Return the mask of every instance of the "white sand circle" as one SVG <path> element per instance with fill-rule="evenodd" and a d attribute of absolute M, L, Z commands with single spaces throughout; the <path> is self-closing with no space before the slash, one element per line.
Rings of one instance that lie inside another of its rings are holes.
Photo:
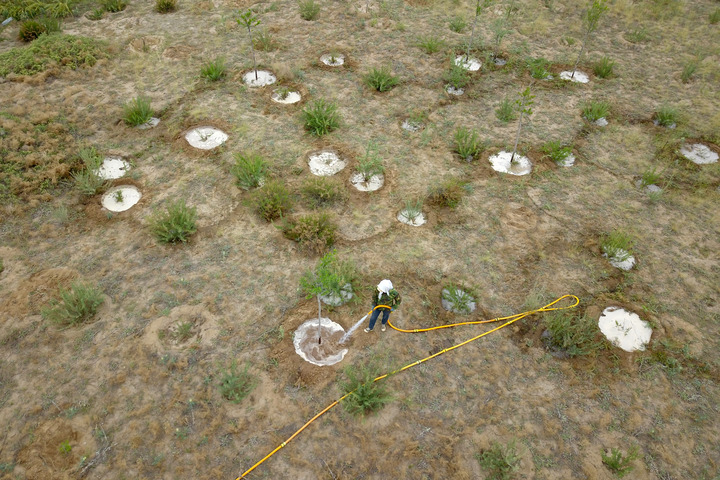
<path fill-rule="evenodd" d="M 416 227 L 425 224 L 427 221 L 423 213 L 421 212 L 415 216 L 411 214 L 405 209 L 398 213 L 397 220 L 405 224 Z"/>
<path fill-rule="evenodd" d="M 352 299 L 354 295 L 351 284 L 347 283 L 340 291 L 339 294 L 335 293 L 331 293 L 327 295 L 319 295 L 320 300 L 325 304 L 331 306 L 335 307 L 340 306 Z"/>
<path fill-rule="evenodd" d="M 709 164 L 716 163 L 719 157 L 717 153 L 713 151 L 707 146 L 703 144 L 697 143 L 690 145 L 683 145 L 680 149 L 680 153 L 688 159 L 697 164 Z"/>
<path fill-rule="evenodd" d="M 243 79 L 244 83 L 250 87 L 262 87 L 273 84 L 277 81 L 276 76 L 272 73 L 268 71 L 264 70 L 251 70 L 243 75 Z"/>
<path fill-rule="evenodd" d="M 640 318 L 637 314 L 630 312 L 618 307 L 608 307 L 603 312 L 598 321 L 598 326 L 607 339 L 616 346 L 628 352 L 639 351 L 645 350 L 646 346 L 649 342 L 652 334 L 652 330 L 648 323 Z"/>
<path fill-rule="evenodd" d="M 457 88 L 451 85 L 447 85 L 449 86 L 446 86 L 446 92 L 451 95 L 458 96 L 463 95 L 465 90 L 461 88 Z"/>
<path fill-rule="evenodd" d="M 608 125 L 608 122 L 606 118 L 604 117 L 602 117 L 592 122 L 596 125 L 602 127 L 604 127 Z"/>
<path fill-rule="evenodd" d="M 345 63 L 345 56 L 341 54 L 331 55 L 333 54 L 325 54 L 320 57 L 320 60 L 323 64 L 334 67 L 341 66 Z"/>
<path fill-rule="evenodd" d="M 136 127 L 141 130 L 150 129 L 155 127 L 160 123 L 160 119 L 159 119 L 155 117 L 151 117 L 147 122 L 138 126 Z"/>
<path fill-rule="evenodd" d="M 130 163 L 124 160 L 120 157 L 114 157 L 105 157 L 102 164 L 95 172 L 96 175 L 102 179 L 107 180 L 117 179 L 123 177 L 131 167 Z"/>
<path fill-rule="evenodd" d="M 224 132 L 216 128 L 208 126 L 204 126 L 202 127 L 197 127 L 187 132 L 185 138 L 188 143 L 195 148 L 203 150 L 211 150 L 225 143 L 229 136 Z"/>
<path fill-rule="evenodd" d="M 443 288 L 441 295 L 441 303 L 444 309 L 453 313 L 466 314 L 472 313 L 476 308 L 476 303 L 474 297 L 459 288 L 455 288 L 453 292 L 447 288 Z"/>
<path fill-rule="evenodd" d="M 513 161 L 511 162 L 513 152 L 501 151 L 499 153 L 490 157 L 489 160 L 494 170 L 500 172 L 520 176 L 529 174 L 532 170 L 532 162 L 526 157 L 516 153 Z"/>
<path fill-rule="evenodd" d="M 366 182 L 364 175 L 361 173 L 355 172 L 350 178 L 350 182 L 357 190 L 367 192 L 371 191 L 375 191 L 379 189 L 383 186 L 384 182 L 384 175 L 380 174 L 372 175 Z"/>
<path fill-rule="evenodd" d="M 423 129 L 424 125 L 423 124 L 419 122 L 415 122 L 408 119 L 403 121 L 401 128 L 409 132 L 417 132 Z"/>
<path fill-rule="evenodd" d="M 347 162 L 341 159 L 338 155 L 333 152 L 326 151 L 309 155 L 309 167 L 312 174 L 319 176 L 332 176 L 344 169 L 347 164 Z"/>
<path fill-rule="evenodd" d="M 320 334 L 322 338 L 322 343 L 318 344 L 318 319 L 316 318 L 306 321 L 295 330 L 293 342 L 296 353 L 309 363 L 320 366 L 324 366 L 336 364 L 342 360 L 348 351 L 348 349 L 340 347 L 338 343 L 344 333 L 343 327 L 327 318 L 324 317 L 320 319 Z"/>
<path fill-rule="evenodd" d="M 628 271 L 632 269 L 636 263 L 636 260 L 634 256 L 629 254 L 630 253 L 623 249 L 619 249 L 611 255 L 604 253 L 603 256 L 608 259 L 611 264 L 615 267 L 625 271 Z"/>
<path fill-rule="evenodd" d="M 578 70 L 572 77 L 572 71 L 564 71 L 560 73 L 560 79 L 572 81 L 578 83 L 588 83 L 589 79 L 588 75 Z"/>
<path fill-rule="evenodd" d="M 283 99 L 283 94 L 277 90 L 271 94 L 271 100 L 277 103 L 286 104 L 293 104 L 299 102 L 302 98 L 300 93 L 296 91 L 287 91 L 285 96 Z"/>
<path fill-rule="evenodd" d="M 138 202 L 142 196 L 141 192 L 135 187 L 131 185 L 124 185 L 112 188 L 105 193 L 102 198 L 101 201 L 103 207 L 112 212 L 122 212 L 128 210 Z"/>
<path fill-rule="evenodd" d="M 576 158 L 573 153 L 569 153 L 565 158 L 558 162 L 557 161 L 557 165 L 564 167 L 570 167 L 574 165 Z"/>
<path fill-rule="evenodd" d="M 481 68 L 482 64 L 478 59 L 471 57 L 467 57 L 467 59 L 465 55 L 460 55 L 455 57 L 454 64 L 461 67 L 466 70 L 471 71 L 477 71 Z"/>

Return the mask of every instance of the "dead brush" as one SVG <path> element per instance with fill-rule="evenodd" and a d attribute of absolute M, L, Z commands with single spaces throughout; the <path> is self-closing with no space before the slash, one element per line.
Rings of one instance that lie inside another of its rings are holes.
<path fill-rule="evenodd" d="M 429 188 L 428 197 L 428 201 L 433 204 L 443 207 L 456 208 L 461 202 L 464 196 L 469 192 L 470 188 L 469 182 L 455 177 L 449 177 L 440 182 L 433 185 Z"/>

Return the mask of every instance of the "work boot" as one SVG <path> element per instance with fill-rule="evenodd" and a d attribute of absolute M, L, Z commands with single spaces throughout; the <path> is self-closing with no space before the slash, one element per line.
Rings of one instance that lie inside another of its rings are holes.
<path fill-rule="evenodd" d="M 372 329 L 366 328 L 364 330 L 365 333 L 368 333 L 372 331 Z"/>
<path fill-rule="evenodd" d="M 387 326 L 383 325 L 381 327 L 381 332 L 385 332 L 386 331 L 386 327 Z"/>

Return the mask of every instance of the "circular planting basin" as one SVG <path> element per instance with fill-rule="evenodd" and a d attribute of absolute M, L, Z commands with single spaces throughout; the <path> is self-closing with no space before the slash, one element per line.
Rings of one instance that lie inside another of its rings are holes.
<path fill-rule="evenodd" d="M 513 152 L 501 151 L 499 153 L 490 157 L 489 160 L 494 170 L 503 173 L 520 176 L 529 174 L 532 170 L 532 164 L 529 159 L 516 153 L 513 161 L 511 162 Z"/>
<path fill-rule="evenodd" d="M 331 176 L 336 174 L 345 168 L 347 162 L 341 159 L 336 153 L 327 151 L 311 154 L 308 162 L 311 173 L 317 176 Z"/>
<path fill-rule="evenodd" d="M 602 127 L 604 127 L 608 125 L 608 122 L 606 118 L 604 117 L 602 117 L 592 122 L 596 125 Z"/>
<path fill-rule="evenodd" d="M 272 73 L 268 71 L 264 70 L 253 70 L 248 72 L 243 75 L 243 79 L 244 83 L 250 87 L 262 87 L 273 84 L 277 81 L 276 76 Z"/>
<path fill-rule="evenodd" d="M 444 309 L 453 313 L 466 314 L 472 313 L 476 308 L 476 302 L 474 297 L 458 287 L 449 287 L 443 289 L 441 293 L 441 303 Z"/>
<path fill-rule="evenodd" d="M 652 330 L 649 324 L 641 319 L 637 314 L 627 311 L 619 307 L 608 307 L 603 312 L 598 321 L 598 326 L 607 339 L 616 346 L 628 352 L 639 351 L 643 351 L 650 340 L 652 334 Z"/>
<path fill-rule="evenodd" d="M 344 65 L 345 61 L 345 56 L 341 54 L 335 54 L 337 55 L 329 54 L 325 54 L 320 57 L 320 61 L 324 64 L 328 66 L 336 67 Z"/>
<path fill-rule="evenodd" d="M 302 98 L 300 93 L 296 91 L 292 91 L 288 90 L 281 91 L 278 89 L 273 92 L 271 96 L 271 100 L 277 103 L 286 104 L 291 104 L 298 103 Z"/>
<path fill-rule="evenodd" d="M 318 318 L 311 319 L 299 326 L 294 333 L 293 343 L 295 348 L 296 353 L 306 361 L 315 365 L 324 366 L 336 364 L 342 360 L 349 350 L 339 345 L 339 340 L 344 336 L 344 331 L 343 327 L 327 318 L 320 318 L 320 331 L 318 331 Z M 318 338 L 320 334 L 322 338 L 322 342 L 318 344 Z"/>
<path fill-rule="evenodd" d="M 573 71 L 564 71 L 560 73 L 560 79 L 572 81 L 578 83 L 588 83 L 589 79 L 588 75 L 580 71 L 575 72 L 574 76 L 572 76 Z"/>
<path fill-rule="evenodd" d="M 342 305 L 346 303 L 353 298 L 354 294 L 350 283 L 346 283 L 340 291 L 339 294 L 333 293 L 326 295 L 319 295 L 320 300 L 325 304 L 330 306 L 337 307 Z"/>
<path fill-rule="evenodd" d="M 350 178 L 350 182 L 357 190 L 367 192 L 371 191 L 375 191 L 379 189 L 383 186 L 384 182 L 384 175 L 380 174 L 372 175 L 367 181 L 363 174 L 359 173 L 354 173 Z"/>
<path fill-rule="evenodd" d="M 558 162 L 557 163 L 558 166 L 566 167 L 570 167 L 574 165 L 576 158 L 574 154 L 570 153 L 562 160 Z"/>
<path fill-rule="evenodd" d="M 409 132 L 417 132 L 423 129 L 424 125 L 420 122 L 418 122 L 412 121 L 408 119 L 403 121 L 401 128 Z"/>
<path fill-rule="evenodd" d="M 464 55 L 460 55 L 455 57 L 454 64 L 461 67 L 466 70 L 471 71 L 477 71 L 481 68 L 482 64 L 478 59 L 471 57 L 467 57 Z"/>
<path fill-rule="evenodd" d="M 202 150 L 211 150 L 225 143 L 229 136 L 224 132 L 216 128 L 208 126 L 204 126 L 202 127 L 197 127 L 187 132 L 185 136 L 186 141 L 193 147 Z"/>
<path fill-rule="evenodd" d="M 103 207 L 112 212 L 122 212 L 128 210 L 138 202 L 142 196 L 140 191 L 135 187 L 131 185 L 124 185 L 112 188 L 105 193 L 102 198 L 101 201 Z"/>
<path fill-rule="evenodd" d="M 397 220 L 404 224 L 416 227 L 420 226 L 426 223 L 427 221 L 423 213 L 421 212 L 410 212 L 406 209 L 404 209 L 397 214 Z"/>
<path fill-rule="evenodd" d="M 622 270 L 627 271 L 631 270 L 634 266 L 636 264 L 636 260 L 634 256 L 629 254 L 630 253 L 623 249 L 619 249 L 612 254 L 614 255 L 608 255 L 608 253 L 604 253 L 603 256 L 608 259 L 611 265 Z"/>
<path fill-rule="evenodd" d="M 138 126 L 136 127 L 141 130 L 150 129 L 155 127 L 160 123 L 160 119 L 159 119 L 155 117 L 151 117 L 147 122 Z"/>
<path fill-rule="evenodd" d="M 688 145 L 683 145 L 680 149 L 680 153 L 688 159 L 697 164 L 709 164 L 716 163 L 719 157 L 717 153 L 711 150 L 708 146 L 698 143 Z"/>
<path fill-rule="evenodd" d="M 102 164 L 95 172 L 96 175 L 102 179 L 109 180 L 117 179 L 123 177 L 131 167 L 130 163 L 124 160 L 120 157 L 105 157 Z"/>
<path fill-rule="evenodd" d="M 446 86 L 446 92 L 451 95 L 458 96 L 463 95 L 464 93 L 464 89 L 455 87 L 450 85 Z"/>

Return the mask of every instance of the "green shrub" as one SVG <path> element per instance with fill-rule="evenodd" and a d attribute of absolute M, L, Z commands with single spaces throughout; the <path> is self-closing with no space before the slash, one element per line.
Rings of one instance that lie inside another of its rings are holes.
<path fill-rule="evenodd" d="M 356 170 L 362 175 L 365 182 L 369 181 L 374 175 L 380 175 L 384 173 L 384 167 L 376 145 L 371 142 L 366 148 L 366 151 L 359 161 Z"/>
<path fill-rule="evenodd" d="M 430 202 L 443 207 L 456 208 L 461 202 L 463 197 L 468 193 L 470 185 L 467 181 L 454 177 L 449 177 L 429 188 L 428 199 Z"/>
<path fill-rule="evenodd" d="M 380 92 L 388 91 L 400 83 L 399 82 L 398 78 L 393 76 L 389 66 L 384 66 L 380 68 L 374 68 L 363 77 L 365 83 L 370 87 Z"/>
<path fill-rule="evenodd" d="M 485 148 L 485 143 L 480 138 L 479 134 L 475 129 L 471 130 L 465 127 L 460 127 L 455 131 L 454 138 L 455 152 L 459 154 L 461 158 L 467 161 L 471 161 L 477 157 Z"/>
<path fill-rule="evenodd" d="M 338 259 L 336 250 L 331 250 L 320 259 L 315 269 L 306 271 L 300 279 L 300 286 L 304 293 L 310 298 L 315 295 L 334 296 L 341 298 L 348 293 L 348 284 L 350 284 L 349 291 L 353 291 L 353 285 L 357 278 L 357 270 L 355 264 L 351 261 L 346 261 Z"/>
<path fill-rule="evenodd" d="M 251 391 L 255 388 L 257 381 L 249 372 L 249 364 L 246 364 L 244 370 L 238 371 L 236 362 L 234 359 L 227 370 L 221 370 L 221 379 L 219 385 L 222 397 L 235 403 L 239 403 L 249 395 Z"/>
<path fill-rule="evenodd" d="M 347 194 L 343 185 L 338 180 L 325 177 L 321 177 L 313 176 L 306 179 L 301 188 L 301 192 L 303 196 L 307 201 L 311 208 L 315 208 L 341 202 L 347 198 Z"/>
<path fill-rule="evenodd" d="M 298 4 L 301 18 L 308 21 L 311 21 L 315 19 L 320 11 L 320 5 L 313 0 L 301 0 Z"/>
<path fill-rule="evenodd" d="M 541 149 L 545 156 L 550 159 L 557 164 L 563 162 L 572 152 L 572 145 L 567 145 L 559 141 L 549 141 L 543 145 Z"/>
<path fill-rule="evenodd" d="M 655 118 L 658 124 L 662 126 L 669 127 L 677 123 L 678 119 L 678 111 L 674 107 L 668 106 L 661 106 L 655 114 Z"/>
<path fill-rule="evenodd" d="M 269 173 L 269 163 L 258 154 L 251 154 L 235 153 L 235 165 L 231 168 L 231 172 L 236 178 L 236 184 L 244 190 L 248 190 L 259 187 Z"/>
<path fill-rule="evenodd" d="M 357 366 L 350 365 L 344 369 L 344 373 L 347 379 L 341 382 L 341 388 L 346 396 L 341 402 L 346 411 L 355 416 L 364 416 L 378 411 L 392 400 L 392 396 L 388 390 L 384 379 L 377 382 L 373 380 L 380 375 L 380 369 L 373 365 Z"/>
<path fill-rule="evenodd" d="M 107 12 L 115 13 L 123 11 L 127 6 L 128 2 L 125 0 L 102 0 L 102 4 L 104 8 Z"/>
<path fill-rule="evenodd" d="M 422 36 L 417 39 L 417 46 L 422 49 L 425 53 L 430 54 L 436 53 L 442 49 L 445 45 L 444 41 L 436 36 L 426 35 L 427 36 Z"/>
<path fill-rule="evenodd" d="M 543 319 L 546 330 L 548 334 L 547 339 L 548 343 L 553 346 L 560 349 L 571 357 L 588 355 L 596 352 L 604 346 L 603 342 L 596 339 L 598 332 L 597 324 L 591 319 L 587 317 L 570 313 L 563 311 L 553 311 L 545 315 Z"/>
<path fill-rule="evenodd" d="M 620 450 L 616 448 L 612 448 L 610 453 L 601 452 L 602 462 L 616 475 L 621 478 L 633 470 L 634 467 L 629 464 L 636 459 L 639 455 L 637 446 L 634 446 L 628 451 L 625 457 Z"/>
<path fill-rule="evenodd" d="M 684 65 L 681 75 L 681 81 L 684 83 L 688 83 L 692 78 L 697 69 L 698 65 L 697 60 L 691 60 Z"/>
<path fill-rule="evenodd" d="M 547 78 L 550 74 L 549 67 L 551 64 L 549 61 L 541 57 L 536 59 L 530 59 L 526 61 L 526 66 L 530 74 L 534 78 L 539 79 L 543 79 Z"/>
<path fill-rule="evenodd" d="M 594 74 L 598 77 L 603 79 L 611 77 L 613 73 L 615 62 L 608 57 L 603 57 L 593 65 L 593 70 Z"/>
<path fill-rule="evenodd" d="M 591 122 L 594 122 L 598 120 L 607 116 L 609 112 L 609 104 L 604 101 L 591 101 L 583 107 L 582 112 L 584 118 Z"/>
<path fill-rule="evenodd" d="M 652 167 L 647 170 L 642 174 L 641 179 L 641 185 L 644 187 L 651 185 L 656 185 L 661 178 L 661 174 L 657 172 L 656 167 Z"/>
<path fill-rule="evenodd" d="M 47 27 L 39 21 L 35 20 L 25 20 L 20 26 L 18 34 L 18 39 L 24 42 L 30 42 L 36 39 L 41 35 L 47 32 Z"/>
<path fill-rule="evenodd" d="M 177 4 L 176 0 L 156 0 L 155 10 L 159 13 L 163 14 L 173 12 L 177 9 Z"/>
<path fill-rule="evenodd" d="M 630 235 L 621 230 L 615 230 L 611 232 L 603 234 L 600 239 L 600 245 L 602 250 L 608 257 L 616 259 L 619 261 L 625 261 L 631 254 L 634 245 L 634 241 Z"/>
<path fill-rule="evenodd" d="M 66 326 L 75 325 L 86 321 L 93 317 L 104 301 L 102 292 L 94 286 L 79 282 L 73 282 L 68 290 L 60 288 L 59 293 L 59 299 L 53 300 L 48 307 L 44 308 L 41 312 L 44 318 L 60 325 Z"/>
<path fill-rule="evenodd" d="M 300 217 L 294 220 L 285 222 L 282 227 L 283 233 L 286 237 L 298 243 L 302 249 L 310 253 L 320 254 L 330 248 L 335 242 L 337 226 L 326 213 L 312 213 Z"/>
<path fill-rule="evenodd" d="M 264 51 L 273 51 L 279 49 L 279 44 L 274 38 L 272 34 L 267 29 L 263 28 L 256 32 L 253 38 L 253 42 L 254 46 L 257 50 Z"/>
<path fill-rule="evenodd" d="M 455 16 L 449 20 L 449 27 L 451 31 L 458 33 L 462 33 L 465 28 L 466 28 L 467 24 L 466 20 L 460 16 Z"/>
<path fill-rule="evenodd" d="M 337 105 L 333 102 L 328 102 L 323 99 L 319 99 L 314 101 L 312 105 L 310 105 L 303 109 L 303 119 L 305 127 L 311 134 L 318 136 L 324 135 L 338 128 L 340 124 L 340 118 L 337 109 Z"/>
<path fill-rule="evenodd" d="M 261 188 L 256 191 L 252 199 L 255 209 L 259 215 L 267 221 L 271 221 L 281 217 L 287 213 L 292 208 L 292 203 L 289 192 L 283 184 L 278 181 L 270 180 Z"/>
<path fill-rule="evenodd" d="M 476 300 L 473 295 L 467 291 L 467 287 L 462 287 L 452 284 L 448 284 L 443 289 L 441 293 L 441 298 L 450 304 L 453 311 L 462 314 L 468 314 L 472 312 L 471 303 Z"/>
<path fill-rule="evenodd" d="M 107 181 L 101 178 L 97 173 L 102 163 L 102 157 L 99 155 L 94 147 L 80 149 L 79 156 L 83 164 L 83 169 L 71 174 L 74 180 L 76 189 L 84 196 L 90 196 L 94 195 L 107 184 Z"/>
<path fill-rule="evenodd" d="M 226 66 L 224 57 L 217 57 L 211 61 L 207 61 L 201 68 L 201 76 L 207 80 L 213 82 L 218 81 L 226 76 Z"/>
<path fill-rule="evenodd" d="M 504 123 L 508 123 L 516 118 L 516 110 L 514 102 L 507 98 L 504 98 L 495 112 L 498 119 Z"/>
<path fill-rule="evenodd" d="M 709 20 L 710 24 L 716 24 L 720 22 L 720 8 L 716 8 L 709 16 Z"/>
<path fill-rule="evenodd" d="M 156 212 L 150 220 L 150 227 L 152 232 L 158 241 L 165 243 L 169 243 L 186 242 L 190 236 L 197 231 L 196 223 L 197 211 L 195 207 L 187 207 L 185 200 L 177 200 L 168 206 L 165 212 Z"/>
<path fill-rule="evenodd" d="M 443 78 L 444 81 L 451 86 L 457 89 L 460 89 L 465 87 L 469 84 L 470 80 L 470 73 L 465 69 L 462 66 L 456 65 L 453 60 L 448 70 L 445 71 Z"/>
<path fill-rule="evenodd" d="M 514 472 L 519 468 L 520 458 L 517 453 L 516 447 L 514 441 L 510 441 L 507 445 L 503 445 L 497 442 L 493 442 L 490 448 L 475 456 L 482 467 L 488 472 L 487 480 L 507 480 L 511 479 Z"/>
<path fill-rule="evenodd" d="M 126 103 L 123 108 L 123 119 L 127 125 L 134 126 L 142 125 L 148 122 L 153 116 L 154 112 L 151 106 L 149 97 L 139 96 L 134 99 Z"/>

